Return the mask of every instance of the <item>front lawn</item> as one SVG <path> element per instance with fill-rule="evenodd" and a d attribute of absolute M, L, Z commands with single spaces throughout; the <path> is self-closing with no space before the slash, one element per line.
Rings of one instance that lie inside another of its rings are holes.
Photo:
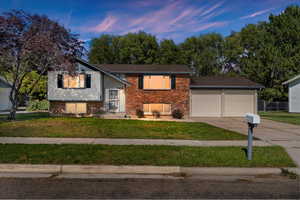
<path fill-rule="evenodd" d="M 266 147 L 254 147 L 253 156 L 253 161 L 248 161 L 243 147 L 189 147 L 183 146 L 179 147 L 171 146 L 140 146 L 94 145 L 68 145 L 38 144 L 31 145 L 25 144 L 0 144 L 0 163 L 12 163 L 35 164 L 94 164 L 117 165 L 146 165 L 169 166 L 185 166 L 190 167 L 194 166 L 201 167 L 283 167 L 294 167 L 295 165 L 285 151 L 280 146 Z"/>
<path fill-rule="evenodd" d="M 272 120 L 281 122 L 293 124 L 298 125 L 300 125 L 300 113 L 294 113 L 282 112 L 276 111 L 270 112 L 270 111 L 268 112 L 260 112 L 261 117 Z"/>
<path fill-rule="evenodd" d="M 33 119 L 20 121 L 8 122 L 2 121 L 0 124 L 0 136 L 23 137 L 62 137 L 85 138 L 136 138 L 140 139 L 144 138 L 161 139 L 180 139 L 203 140 L 242 140 L 246 139 L 246 136 L 238 133 L 213 126 L 205 123 L 183 122 L 150 121 L 132 120 L 115 120 L 95 118 L 57 118 L 45 117 L 47 118 Z"/>

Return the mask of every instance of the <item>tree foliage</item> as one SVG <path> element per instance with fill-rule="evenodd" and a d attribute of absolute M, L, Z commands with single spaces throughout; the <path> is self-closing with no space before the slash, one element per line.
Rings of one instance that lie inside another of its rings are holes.
<path fill-rule="evenodd" d="M 39 76 L 32 85 L 33 88 L 40 80 L 42 75 L 46 73 L 49 69 L 55 70 L 56 69 L 73 70 L 75 66 L 74 58 L 82 55 L 83 50 L 82 43 L 77 39 L 77 35 L 73 34 L 57 23 L 51 20 L 46 16 L 36 15 L 32 15 L 22 11 L 13 10 L 13 11 L 5 13 L 0 16 L 0 70 L 2 74 L 11 76 L 12 88 L 9 97 L 12 104 L 10 112 L 9 119 L 15 119 L 15 114 L 18 104 L 18 98 L 20 94 L 20 89 L 23 85 L 26 78 L 32 71 L 37 71 L 40 76 Z"/>
<path fill-rule="evenodd" d="M 285 100 L 287 96 L 286 89 L 282 86 L 282 82 L 300 73 L 300 6 L 289 6 L 280 15 L 270 15 L 268 21 L 247 25 L 239 32 L 233 32 L 228 36 L 224 38 L 219 34 L 215 33 L 211 33 L 203 35 L 190 37 L 180 44 L 176 44 L 171 40 L 162 40 L 159 44 L 154 36 L 141 32 L 133 34 L 132 33 L 122 36 L 113 36 L 103 35 L 93 40 L 92 46 L 89 58 L 92 63 L 123 63 L 146 64 L 156 63 L 163 64 L 185 64 L 194 69 L 196 76 L 213 75 L 223 73 L 244 76 L 265 86 L 267 88 L 260 92 L 260 97 L 266 100 Z M 97 42 L 102 40 L 110 42 L 103 43 Z M 106 51 L 106 49 L 115 49 Z"/>

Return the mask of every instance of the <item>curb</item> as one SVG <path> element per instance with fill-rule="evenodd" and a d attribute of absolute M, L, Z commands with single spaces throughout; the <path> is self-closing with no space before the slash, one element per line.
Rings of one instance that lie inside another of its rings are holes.
<path fill-rule="evenodd" d="M 0 172 L 9 173 L 48 173 L 61 173 L 61 165 L 44 165 L 32 164 L 34 165 L 28 164 L 0 164 Z"/>
<path fill-rule="evenodd" d="M 0 173 L 40 173 L 63 174 L 133 174 L 156 175 L 154 174 L 165 175 L 183 174 L 192 175 L 251 175 L 274 174 L 281 174 L 282 170 L 281 168 L 249 168 L 227 167 L 190 167 L 168 166 L 124 166 L 102 165 L 56 165 L 16 164 L 0 164 Z M 283 168 L 295 173 L 300 174 L 300 168 Z"/>
<path fill-rule="evenodd" d="M 281 171 L 283 171 L 279 168 L 252 168 L 224 167 L 225 168 L 219 167 L 200 167 L 202 168 L 194 167 L 182 167 L 181 170 L 182 173 L 197 175 L 253 175 L 272 174 L 281 174 Z"/>

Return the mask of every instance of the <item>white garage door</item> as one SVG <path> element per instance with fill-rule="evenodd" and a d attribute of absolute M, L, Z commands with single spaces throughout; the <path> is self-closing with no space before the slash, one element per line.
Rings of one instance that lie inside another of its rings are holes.
<path fill-rule="evenodd" d="M 213 90 L 195 89 L 191 91 L 191 117 L 222 117 L 220 116 L 228 117 L 238 117 L 245 116 L 246 112 L 255 113 L 256 111 L 256 99 L 255 90 Z"/>
<path fill-rule="evenodd" d="M 222 91 L 220 90 L 191 90 L 192 95 L 191 102 L 191 116 L 196 117 L 205 117 L 209 116 L 212 117 L 221 116 L 221 97 Z"/>
<path fill-rule="evenodd" d="M 224 90 L 224 109 L 223 116 L 231 117 L 240 116 L 245 116 L 246 113 L 254 113 L 255 111 L 255 91 L 253 90 Z"/>

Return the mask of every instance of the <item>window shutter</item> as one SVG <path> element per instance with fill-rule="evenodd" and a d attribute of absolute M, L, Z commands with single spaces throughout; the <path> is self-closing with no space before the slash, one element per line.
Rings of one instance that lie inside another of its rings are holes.
<path fill-rule="evenodd" d="M 138 87 L 139 89 L 143 89 L 143 75 L 140 75 L 138 81 Z"/>
<path fill-rule="evenodd" d="M 63 75 L 62 74 L 58 74 L 57 77 L 57 88 L 63 88 Z"/>
<path fill-rule="evenodd" d="M 87 88 L 91 88 L 91 74 L 86 74 L 85 81 L 85 87 Z"/>
<path fill-rule="evenodd" d="M 171 77 L 171 89 L 176 89 L 176 77 L 177 76 L 173 75 Z"/>

